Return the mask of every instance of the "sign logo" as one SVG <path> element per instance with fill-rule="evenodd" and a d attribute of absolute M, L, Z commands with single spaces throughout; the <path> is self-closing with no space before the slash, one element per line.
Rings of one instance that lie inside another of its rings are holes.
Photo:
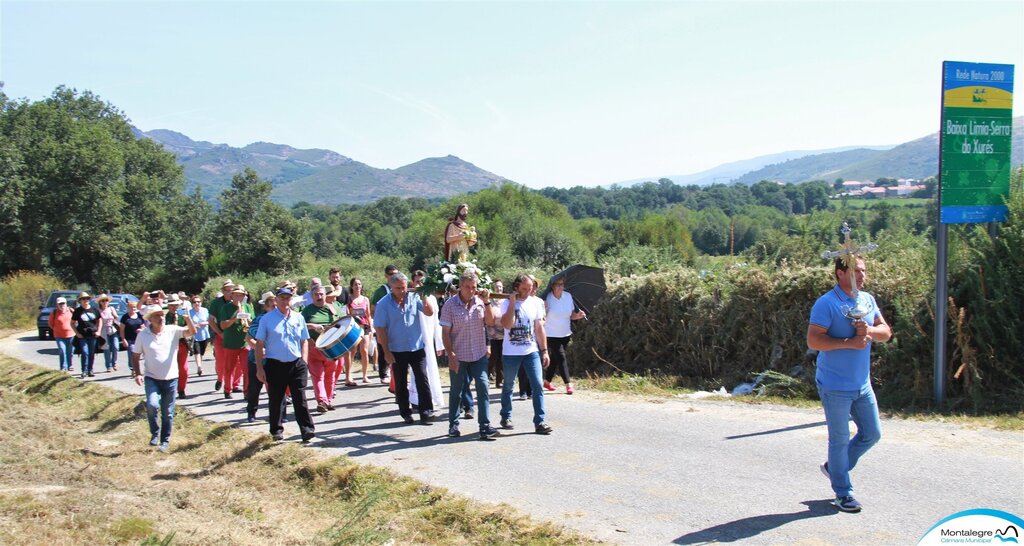
<path fill-rule="evenodd" d="M 1024 520 L 1012 514 L 997 510 L 983 508 L 959 512 L 943 519 L 925 533 L 918 543 L 919 546 L 962 544 L 1019 544 L 1024 527 Z"/>

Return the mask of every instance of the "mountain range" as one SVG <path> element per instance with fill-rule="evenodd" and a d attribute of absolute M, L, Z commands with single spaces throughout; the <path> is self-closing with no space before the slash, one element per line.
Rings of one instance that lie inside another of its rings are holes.
<path fill-rule="evenodd" d="M 240 148 L 194 140 L 180 133 L 164 129 L 144 131 L 133 128 L 137 137 L 152 139 L 174 154 L 184 169 L 188 190 L 199 186 L 207 198 L 213 199 L 229 186 L 234 175 L 249 167 L 273 185 L 272 199 L 286 206 L 303 201 L 317 204 L 368 203 L 386 196 L 444 198 L 501 184 L 507 179 L 454 156 L 424 159 L 396 169 L 379 169 L 327 149 L 299 149 L 283 144 L 257 142 Z M 624 185 L 667 177 L 680 185 L 723 183 L 753 184 L 761 180 L 795 183 L 818 179 L 873 180 L 883 177 L 923 179 L 938 174 L 938 132 L 895 146 L 867 146 L 783 152 L 727 163 L 699 173 L 634 180 L 620 183 Z M 1024 116 L 1013 118 L 1012 165 L 1024 163 Z"/>
<path fill-rule="evenodd" d="M 765 180 L 795 183 L 818 179 L 830 181 L 840 178 L 847 180 L 875 180 L 882 177 L 923 179 L 938 174 L 938 132 L 895 146 L 876 146 L 852 147 L 804 152 L 797 151 L 768 155 L 726 164 L 699 173 L 664 177 L 680 184 L 709 184 L 714 182 L 752 184 Z M 1011 165 L 1021 165 L 1024 160 L 1024 116 L 1013 118 L 1013 134 L 1011 144 Z"/>
<path fill-rule="evenodd" d="M 300 201 L 328 205 L 347 203 L 368 203 L 387 196 L 442 198 L 483 189 L 500 183 L 505 179 L 454 156 L 424 159 L 396 169 L 376 168 L 327 149 L 300 149 L 281 144 L 258 142 L 239 148 L 203 141 L 196 141 L 181 133 L 164 129 L 145 131 L 133 128 L 137 138 L 148 138 L 160 144 L 175 156 L 183 167 L 188 191 L 199 186 L 207 198 L 212 199 L 229 187 L 233 176 L 249 167 L 273 185 L 272 199 L 284 205 L 290 205 Z"/>

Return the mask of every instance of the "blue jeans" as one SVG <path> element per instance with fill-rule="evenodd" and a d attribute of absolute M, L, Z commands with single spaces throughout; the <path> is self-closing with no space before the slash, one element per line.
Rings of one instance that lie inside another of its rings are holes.
<path fill-rule="evenodd" d="M 73 343 L 74 337 L 69 337 L 67 338 L 55 338 L 58 350 L 60 370 L 67 370 L 71 368 L 73 355 Z"/>
<path fill-rule="evenodd" d="M 463 382 L 461 400 L 462 408 L 467 410 L 472 408 L 474 404 L 474 401 L 471 388 L 471 381 L 475 376 L 466 375 Z M 460 369 L 463 367 L 460 360 Z"/>
<path fill-rule="evenodd" d="M 147 414 L 151 436 L 155 437 L 159 434 L 161 443 L 168 442 L 171 434 L 177 390 L 178 379 L 160 380 L 145 376 L 144 381 Z M 157 415 L 159 411 L 160 421 L 158 427 Z"/>
<path fill-rule="evenodd" d="M 512 411 L 513 380 L 519 372 L 520 366 L 524 369 L 532 389 L 532 398 L 534 413 L 534 425 L 542 424 L 545 420 L 544 390 L 541 384 L 542 367 L 540 353 L 536 351 L 526 355 L 503 355 L 502 359 L 503 367 L 503 373 L 505 380 L 502 387 L 501 406 L 500 414 L 503 419 L 510 419 Z"/>
<path fill-rule="evenodd" d="M 827 423 L 828 435 L 828 467 L 832 487 L 837 497 L 852 495 L 853 489 L 850 478 L 850 472 L 856 465 L 860 457 L 879 441 L 881 434 L 881 426 L 877 404 L 872 387 L 868 384 L 858 391 L 829 390 L 817 385 Z M 849 423 L 851 418 L 857 427 L 857 432 L 851 440 Z"/>
<path fill-rule="evenodd" d="M 449 425 L 458 425 L 461 410 L 460 401 L 465 399 L 464 392 L 467 388 L 471 379 L 476 381 L 477 401 L 477 417 L 479 426 L 481 430 L 489 427 L 489 397 L 488 360 L 486 356 L 474 362 L 459 361 L 459 372 L 450 372 L 449 415 Z"/>
<path fill-rule="evenodd" d="M 104 359 L 105 365 L 108 370 L 112 369 L 117 363 L 117 357 L 119 349 L 119 338 L 115 335 L 106 336 L 106 342 L 104 348 Z"/>
<path fill-rule="evenodd" d="M 96 337 L 86 338 L 84 337 L 80 339 L 80 354 L 81 372 L 83 376 L 92 373 L 95 356 L 96 346 Z"/>

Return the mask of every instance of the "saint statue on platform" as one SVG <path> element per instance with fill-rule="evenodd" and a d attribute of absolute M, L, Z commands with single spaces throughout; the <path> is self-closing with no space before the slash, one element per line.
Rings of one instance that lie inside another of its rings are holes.
<path fill-rule="evenodd" d="M 452 263 L 469 262 L 469 247 L 477 244 L 477 236 L 475 227 L 466 224 L 469 208 L 468 204 L 463 203 L 458 206 L 454 216 L 450 218 L 445 230 L 445 239 L 444 254 L 447 261 Z"/>

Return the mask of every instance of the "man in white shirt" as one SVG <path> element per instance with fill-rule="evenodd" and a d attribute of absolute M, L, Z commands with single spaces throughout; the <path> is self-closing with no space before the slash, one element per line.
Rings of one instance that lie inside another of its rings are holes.
<path fill-rule="evenodd" d="M 500 426 L 505 429 L 512 429 L 512 393 L 514 380 L 522 366 L 526 371 L 527 378 L 532 388 L 535 432 L 542 435 L 551 434 L 552 428 L 545 422 L 546 414 L 542 381 L 542 371 L 550 365 L 545 328 L 545 311 L 544 302 L 532 294 L 535 289 L 535 283 L 529 274 L 519 274 L 512 284 L 513 292 L 499 306 L 500 321 L 505 333 L 502 352 L 504 383 L 502 389 Z"/>
<path fill-rule="evenodd" d="M 139 331 L 133 350 L 132 359 L 132 369 L 134 378 L 137 384 L 145 387 L 146 405 L 151 437 L 150 445 L 159 447 L 161 452 L 166 453 L 169 449 L 169 442 L 173 420 L 178 378 L 178 369 L 176 358 L 179 339 L 195 334 L 195 327 L 187 311 L 180 315 L 184 318 L 187 326 L 166 325 L 164 311 L 159 305 L 144 307 L 143 318 L 149 322 L 149 327 Z M 145 373 L 141 368 L 143 354 L 145 358 Z M 160 414 L 159 427 L 157 420 L 158 410 Z"/>

